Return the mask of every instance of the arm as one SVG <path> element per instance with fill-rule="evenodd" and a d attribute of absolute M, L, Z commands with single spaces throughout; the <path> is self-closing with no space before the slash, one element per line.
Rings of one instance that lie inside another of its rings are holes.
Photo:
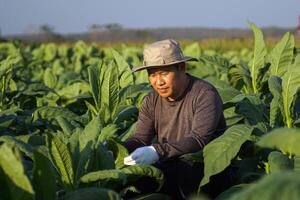
<path fill-rule="evenodd" d="M 200 150 L 210 141 L 214 138 L 219 124 L 220 118 L 223 117 L 222 102 L 219 96 L 216 91 L 212 90 L 208 90 L 196 99 L 195 108 L 193 119 L 191 131 L 185 134 L 187 135 L 179 141 L 175 142 L 171 142 L 160 144 L 153 144 L 153 145 L 161 160 L 163 160 L 174 157 L 177 157 L 187 153 L 192 153 Z"/>
<path fill-rule="evenodd" d="M 136 127 L 134 136 L 133 136 L 129 138 L 125 141 L 124 145 L 130 153 L 136 149 L 137 148 L 144 146 L 150 145 L 153 138 L 155 134 L 154 123 L 153 118 L 154 120 L 153 113 L 153 106 L 149 96 L 150 95 L 146 96 L 142 103 L 139 113 L 137 124 L 137 127 Z"/>

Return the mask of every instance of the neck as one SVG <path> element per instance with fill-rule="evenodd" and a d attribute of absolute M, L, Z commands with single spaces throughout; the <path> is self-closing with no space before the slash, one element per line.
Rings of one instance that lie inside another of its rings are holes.
<path fill-rule="evenodd" d="M 190 79 L 189 76 L 188 77 L 185 73 L 183 77 L 182 76 L 182 81 L 180 81 L 180 85 L 182 85 L 181 90 L 178 91 L 178 93 L 171 97 L 167 97 L 167 100 L 173 102 L 171 101 L 176 101 L 174 100 L 178 99 L 178 97 L 182 96 L 189 84 Z"/>

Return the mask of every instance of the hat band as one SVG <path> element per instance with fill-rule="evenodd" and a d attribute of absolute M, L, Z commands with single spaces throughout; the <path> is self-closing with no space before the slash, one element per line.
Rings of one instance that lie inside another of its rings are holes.
<path fill-rule="evenodd" d="M 143 63 L 144 66 L 157 65 L 165 65 L 171 63 L 181 61 L 185 59 L 183 58 L 181 54 L 179 57 L 173 55 L 169 57 L 159 57 L 155 59 L 150 59 L 151 61 L 144 60 Z"/>

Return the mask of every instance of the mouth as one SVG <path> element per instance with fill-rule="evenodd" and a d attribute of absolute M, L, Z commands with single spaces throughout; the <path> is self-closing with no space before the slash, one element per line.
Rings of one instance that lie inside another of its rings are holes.
<path fill-rule="evenodd" d="M 166 93 L 168 90 L 168 88 L 157 88 L 158 91 L 162 93 Z"/>

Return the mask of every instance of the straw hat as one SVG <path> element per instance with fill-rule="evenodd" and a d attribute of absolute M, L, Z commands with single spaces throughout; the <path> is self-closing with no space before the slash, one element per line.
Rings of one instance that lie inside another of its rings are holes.
<path fill-rule="evenodd" d="M 178 63 L 189 61 L 198 61 L 197 59 L 192 57 L 186 56 L 184 56 L 181 50 L 179 43 L 176 41 L 171 39 L 167 39 L 150 44 L 148 47 L 144 49 L 143 55 L 144 57 L 143 66 L 141 66 L 133 67 L 132 71 L 134 72 L 139 71 L 145 69 L 172 65 Z"/>

